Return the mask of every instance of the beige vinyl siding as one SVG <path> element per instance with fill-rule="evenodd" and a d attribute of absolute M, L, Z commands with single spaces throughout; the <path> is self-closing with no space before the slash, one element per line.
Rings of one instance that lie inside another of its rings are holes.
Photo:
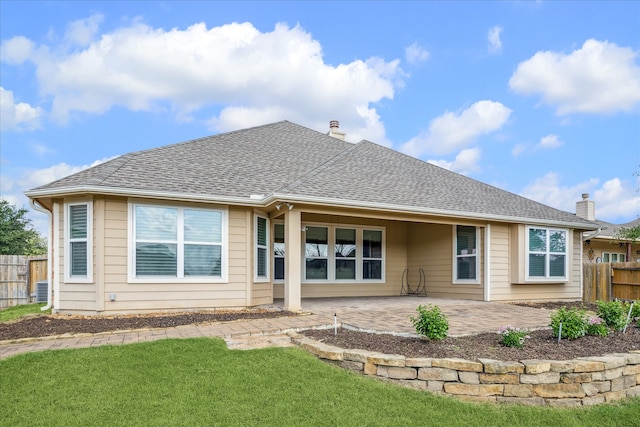
<path fill-rule="evenodd" d="M 65 278 L 64 257 L 67 252 L 65 246 L 65 234 L 67 231 L 65 225 L 65 211 L 68 203 L 80 203 L 89 201 L 92 199 L 84 198 L 68 198 L 59 202 L 58 219 L 59 240 L 58 245 L 59 255 L 58 273 L 57 275 L 59 283 L 59 307 L 55 307 L 56 310 L 64 311 L 97 312 L 97 293 L 96 276 L 98 269 L 95 262 L 96 254 L 100 254 L 102 251 L 96 251 L 96 245 L 95 236 L 100 234 L 96 228 L 102 225 L 96 225 L 102 216 L 96 214 L 96 208 L 101 206 L 97 203 L 93 202 L 93 233 L 94 241 L 87 244 L 93 245 L 93 259 L 88 260 L 89 263 L 93 263 L 93 277 L 91 283 L 69 283 L 65 282 Z"/>
<path fill-rule="evenodd" d="M 492 223 L 490 227 L 491 231 L 490 240 L 490 292 L 489 299 L 492 301 L 502 299 L 510 286 L 510 273 L 509 250 L 510 238 L 509 225 Z"/>
<path fill-rule="evenodd" d="M 573 230 L 568 231 L 569 250 L 567 255 L 568 263 L 568 281 L 564 283 L 513 283 L 514 278 L 524 274 L 524 257 L 526 252 L 524 236 L 525 225 L 510 225 L 506 226 L 492 225 L 492 250 L 503 252 L 505 241 L 509 244 L 508 251 L 511 255 L 510 264 L 508 271 L 508 281 L 504 278 L 505 271 L 501 269 L 492 267 L 491 297 L 492 301 L 535 301 L 558 300 L 574 301 L 582 298 L 580 285 L 581 273 L 580 249 L 581 245 L 581 233 Z"/>
<path fill-rule="evenodd" d="M 96 284 L 102 282 L 100 295 L 103 300 L 104 307 L 99 307 L 100 300 L 97 296 L 97 286 L 93 284 L 61 284 L 61 310 L 70 312 L 87 313 L 120 313 L 154 311 L 199 310 L 221 307 L 242 307 L 247 305 L 247 301 L 254 299 L 265 302 L 264 289 L 259 291 L 263 293 L 253 298 L 249 297 L 250 284 L 248 275 L 247 240 L 246 218 L 253 213 L 245 208 L 228 208 L 228 283 L 128 283 L 128 201 L 124 198 L 108 198 L 94 201 L 94 272 Z M 104 249 L 98 251 L 99 237 L 104 241 Z M 64 234 L 61 233 L 60 249 L 64 247 Z M 63 260 L 61 255 L 59 270 L 63 272 Z M 189 204 L 203 209 L 209 205 Z M 60 227 L 63 227 L 63 213 L 61 210 Z M 64 280 L 64 273 L 59 273 L 60 280 Z M 115 295 L 115 301 L 110 300 L 111 293 Z M 165 202 L 164 205 L 173 205 Z"/>
<path fill-rule="evenodd" d="M 453 225 L 447 224 L 411 224 L 409 228 L 409 248 L 408 253 L 410 280 L 412 286 L 417 286 L 418 272 L 419 267 L 424 270 L 426 278 L 426 291 L 428 297 L 443 298 L 457 298 L 475 300 L 483 300 L 484 251 L 484 229 L 481 229 L 480 240 L 477 244 L 481 255 L 478 259 L 480 266 L 480 284 L 453 284 Z"/>

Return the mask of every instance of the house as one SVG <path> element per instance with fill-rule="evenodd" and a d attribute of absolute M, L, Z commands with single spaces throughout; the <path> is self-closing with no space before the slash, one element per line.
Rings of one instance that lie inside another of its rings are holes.
<path fill-rule="evenodd" d="M 618 231 L 622 228 L 628 229 L 640 226 L 640 218 L 627 223 L 618 225 L 602 221 L 596 219 L 595 210 L 595 202 L 589 199 L 589 193 L 582 194 L 582 200 L 576 203 L 576 215 L 587 220 L 598 223 L 599 228 L 596 232 L 586 233 L 583 239 L 584 245 L 585 263 L 598 262 L 640 262 L 640 242 L 635 242 L 622 238 L 618 235 Z"/>
<path fill-rule="evenodd" d="M 353 296 L 388 296 L 401 294 L 403 273 L 407 268 L 414 285 L 420 268 L 425 272 L 427 296 L 491 301 L 580 300 L 581 296 L 582 233 L 596 230 L 599 225 L 567 212 L 561 211 L 455 173 L 367 141 L 348 143 L 333 121 L 328 135 L 285 121 L 128 154 L 26 192 L 33 204 L 51 214 L 52 305 L 57 312 L 99 314 L 256 306 L 283 297 L 285 309 L 300 310 L 301 298 Z"/>

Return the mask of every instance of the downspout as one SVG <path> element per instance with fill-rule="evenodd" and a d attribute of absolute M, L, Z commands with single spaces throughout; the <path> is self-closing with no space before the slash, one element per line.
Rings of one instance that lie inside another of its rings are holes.
<path fill-rule="evenodd" d="M 51 289 L 52 291 L 52 278 L 53 280 L 52 263 L 51 263 L 53 248 L 52 250 L 53 243 L 53 239 L 52 235 L 53 229 L 53 213 L 37 203 L 34 199 L 30 199 L 30 206 L 35 210 L 39 212 L 44 213 L 49 217 L 50 223 L 50 228 L 49 232 L 47 236 L 48 244 L 47 269 L 47 305 L 41 308 L 42 311 L 46 311 L 50 309 L 53 305 L 52 296 Z"/>
<path fill-rule="evenodd" d="M 587 234 L 582 233 L 582 241 L 585 241 L 596 237 L 601 234 L 602 230 L 602 228 L 598 228 L 598 229 L 591 233 Z"/>

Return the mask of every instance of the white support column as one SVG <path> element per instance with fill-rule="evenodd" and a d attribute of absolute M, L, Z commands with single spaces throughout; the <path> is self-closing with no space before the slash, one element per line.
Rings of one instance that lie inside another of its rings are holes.
<path fill-rule="evenodd" d="M 484 301 L 491 301 L 491 250 L 490 252 L 491 244 L 491 226 L 489 222 L 484 229 Z"/>
<path fill-rule="evenodd" d="M 301 311 L 301 215 L 300 211 L 295 209 L 289 210 L 285 208 L 285 274 L 284 297 L 284 309 L 291 311 Z"/>

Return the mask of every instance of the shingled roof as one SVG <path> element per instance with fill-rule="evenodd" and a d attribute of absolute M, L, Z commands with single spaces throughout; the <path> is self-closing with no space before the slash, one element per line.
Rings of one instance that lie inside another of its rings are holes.
<path fill-rule="evenodd" d="M 255 204 L 268 204 L 275 200 L 310 201 L 343 206 L 378 208 L 420 213 L 513 221 L 558 224 L 585 229 L 595 229 L 598 225 L 567 212 L 561 211 L 367 141 L 352 144 L 287 121 L 270 124 L 128 154 L 26 192 L 30 198 L 82 193 L 136 195 Z"/>

